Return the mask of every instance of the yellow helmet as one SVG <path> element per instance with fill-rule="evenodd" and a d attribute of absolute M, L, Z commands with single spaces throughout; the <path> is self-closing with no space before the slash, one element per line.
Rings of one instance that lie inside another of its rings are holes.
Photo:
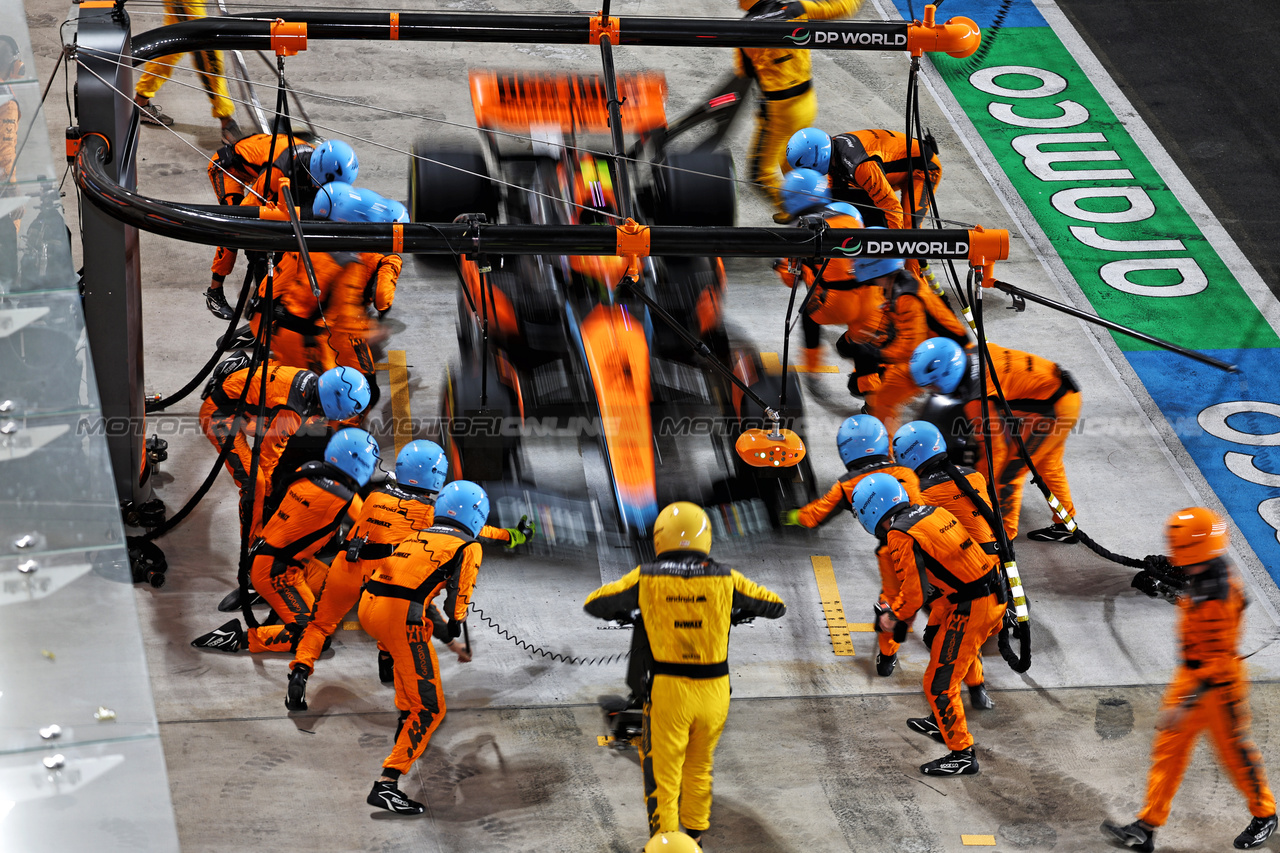
<path fill-rule="evenodd" d="M 669 551 L 694 551 L 709 554 L 712 539 L 711 526 L 706 512 L 700 507 L 692 503 L 683 501 L 670 504 L 660 512 L 654 524 L 653 538 L 655 553 L 660 554 Z"/>
<path fill-rule="evenodd" d="M 669 831 L 652 836 L 644 848 L 642 853 L 701 853 L 701 848 L 691 837 L 681 831 Z M 685 506 L 695 506 L 690 503 Z"/>
<path fill-rule="evenodd" d="M 1203 507 L 1195 507 L 1181 510 L 1171 515 L 1166 523 L 1166 534 L 1169 546 L 1169 559 L 1173 566 L 1181 567 L 1209 561 L 1226 553 L 1230 541 L 1225 522 L 1215 513 Z"/>

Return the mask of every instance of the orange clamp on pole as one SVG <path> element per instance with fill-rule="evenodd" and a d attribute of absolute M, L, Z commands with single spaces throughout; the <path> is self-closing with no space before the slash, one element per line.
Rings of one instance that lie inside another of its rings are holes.
<path fill-rule="evenodd" d="M 396 254 L 402 254 L 404 245 L 404 225 L 400 223 L 393 223 L 392 228 L 392 238 L 393 242 L 392 251 Z"/>
<path fill-rule="evenodd" d="M 618 44 L 620 28 L 619 18 L 611 16 L 606 18 L 601 9 L 595 17 L 590 18 L 590 28 L 589 43 L 595 45 L 599 44 L 602 35 L 608 35 L 612 44 Z"/>
<path fill-rule="evenodd" d="M 397 12 L 390 12 L 390 40 L 399 40 L 399 22 L 400 14 Z"/>
<path fill-rule="evenodd" d="M 970 254 L 969 254 L 970 267 L 983 270 L 983 287 L 992 287 L 994 280 L 994 262 L 1007 259 L 1009 251 L 1009 232 L 1004 229 L 984 229 L 980 225 L 969 231 Z"/>
<path fill-rule="evenodd" d="M 282 19 L 276 19 L 271 25 L 270 29 L 272 50 L 279 56 L 292 56 L 307 48 L 307 23 L 286 22 Z"/>
<path fill-rule="evenodd" d="M 936 9 L 935 5 L 926 5 L 923 23 L 913 23 L 909 26 L 907 47 L 913 56 L 919 56 L 925 52 L 944 52 L 955 58 L 965 58 L 976 52 L 981 42 L 981 30 L 975 22 L 967 17 L 957 16 L 942 24 L 937 24 L 934 17 Z"/>
<path fill-rule="evenodd" d="M 631 256 L 648 256 L 650 252 L 650 227 L 637 223 L 634 219 L 628 218 L 624 223 L 616 227 L 617 242 L 615 254 L 622 257 Z"/>

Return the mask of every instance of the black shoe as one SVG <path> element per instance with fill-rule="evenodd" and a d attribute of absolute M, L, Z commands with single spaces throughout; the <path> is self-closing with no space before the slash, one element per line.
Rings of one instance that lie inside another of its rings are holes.
<path fill-rule="evenodd" d="M 1277 816 L 1274 814 L 1268 817 L 1262 818 L 1254 817 L 1248 827 L 1235 838 L 1233 846 L 1237 849 L 1252 849 L 1263 845 L 1272 834 L 1277 827 Z"/>
<path fill-rule="evenodd" d="M 289 677 L 285 706 L 288 711 L 304 711 L 308 709 L 306 698 L 306 689 L 308 677 L 311 672 L 309 667 L 300 665 L 293 668 Z"/>
<path fill-rule="evenodd" d="M 944 739 L 938 726 L 935 718 L 932 714 L 924 718 L 909 718 L 906 723 L 911 730 L 928 736 L 939 743 L 945 743 Z"/>
<path fill-rule="evenodd" d="M 953 750 L 943 757 L 920 766 L 920 770 L 924 775 L 935 776 L 973 775 L 979 773 L 979 766 L 972 746 L 962 750 Z"/>
<path fill-rule="evenodd" d="M 1048 542 L 1058 542 L 1066 544 L 1071 544 L 1077 542 L 1077 536 L 1075 530 L 1069 530 L 1064 524 L 1056 523 L 1048 527 L 1029 532 L 1026 538 L 1031 541 Z"/>
<path fill-rule="evenodd" d="M 856 373 L 850 372 L 847 384 L 848 393 L 853 397 L 861 399 L 864 398 L 864 392 L 861 391 L 858 386 L 858 377 Z"/>
<path fill-rule="evenodd" d="M 968 689 L 971 705 L 974 709 L 990 710 L 994 708 L 994 703 L 985 689 L 985 684 L 969 685 Z"/>
<path fill-rule="evenodd" d="M 875 666 L 877 674 L 882 677 L 886 677 L 891 676 L 896 667 L 897 661 L 897 654 L 884 655 L 877 650 L 875 658 Z"/>
<path fill-rule="evenodd" d="M 250 325 L 246 323 L 237 328 L 232 334 L 229 340 L 223 340 L 227 337 L 225 334 L 217 339 L 218 346 L 227 351 L 250 348 L 255 343 L 256 337 Z"/>
<path fill-rule="evenodd" d="M 1136 822 L 1123 826 L 1105 820 L 1101 827 L 1104 835 L 1126 848 L 1146 853 L 1151 853 L 1154 849 L 1154 831 L 1146 829 Z"/>
<path fill-rule="evenodd" d="M 216 288 L 210 287 L 205 291 L 206 303 L 209 310 L 215 317 L 225 320 L 229 320 L 233 315 L 233 310 L 227 301 L 222 288 Z"/>
<path fill-rule="evenodd" d="M 237 612 L 241 610 L 240 591 L 238 586 L 225 596 L 217 606 L 217 610 L 221 612 Z M 249 605 L 252 606 L 263 602 L 265 599 L 250 587 L 249 591 L 250 597 Z"/>
<path fill-rule="evenodd" d="M 398 814 L 411 815 L 419 815 L 425 812 L 425 807 L 420 803 L 407 798 L 398 788 L 395 782 L 376 781 L 366 800 L 367 804 Z"/>
<path fill-rule="evenodd" d="M 226 623 L 219 628 L 197 638 L 191 642 L 191 646 L 198 648 L 209 648 L 231 653 L 235 653 L 246 646 L 246 635 L 237 618 Z"/>
<path fill-rule="evenodd" d="M 379 650 L 378 655 L 378 670 L 380 682 L 386 684 L 394 682 L 394 664 L 393 659 L 389 652 Z"/>

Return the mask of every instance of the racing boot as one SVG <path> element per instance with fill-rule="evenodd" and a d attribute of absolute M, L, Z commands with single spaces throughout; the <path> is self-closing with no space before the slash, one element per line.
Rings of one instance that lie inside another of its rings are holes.
<path fill-rule="evenodd" d="M 240 590 L 238 586 L 229 593 L 221 600 L 217 606 L 217 610 L 221 612 L 239 612 L 242 608 L 241 603 Z M 249 602 L 250 606 L 256 605 L 265 601 L 265 599 L 250 587 L 249 590 Z"/>
<path fill-rule="evenodd" d="M 210 287 L 205 291 L 206 303 L 208 309 L 215 317 L 225 320 L 229 320 L 233 315 L 233 310 L 226 298 L 223 289 Z"/>
<path fill-rule="evenodd" d="M 994 708 L 994 703 L 987 692 L 984 682 L 976 685 L 969 685 L 968 689 L 971 705 L 974 709 L 990 710 Z"/>
<path fill-rule="evenodd" d="M 394 662 L 390 653 L 383 650 L 379 650 L 378 655 L 378 670 L 380 683 L 389 684 L 394 682 Z"/>
<path fill-rule="evenodd" d="M 233 619 L 215 630 L 200 636 L 191 642 L 191 646 L 198 648 L 208 648 L 230 653 L 235 653 L 247 645 L 247 637 L 238 619 Z"/>
<path fill-rule="evenodd" d="M 907 721 L 908 728 L 914 731 L 925 735 L 940 743 L 945 743 L 944 739 L 936 722 L 935 716 L 931 714 L 924 718 L 909 718 Z"/>
<path fill-rule="evenodd" d="M 877 674 L 882 677 L 889 677 L 894 671 L 897 664 L 897 653 L 886 655 L 877 650 L 875 658 L 875 666 Z"/>
<path fill-rule="evenodd" d="M 1057 542 L 1065 544 L 1074 544 L 1077 540 L 1076 532 L 1067 528 L 1064 524 L 1056 522 L 1049 527 L 1038 529 L 1027 533 L 1027 539 L 1031 541 L 1048 542 Z"/>
<path fill-rule="evenodd" d="M 971 746 L 962 750 L 953 750 L 945 756 L 920 766 L 920 771 L 926 776 L 944 776 L 973 775 L 979 773 L 979 766 L 975 756 L 974 747 Z"/>
<path fill-rule="evenodd" d="M 1237 849 L 1252 849 L 1263 845 L 1272 834 L 1277 826 L 1277 816 L 1274 814 L 1268 817 L 1254 817 L 1248 827 L 1235 838 L 1233 846 Z"/>
<path fill-rule="evenodd" d="M 289 677 L 285 706 L 288 711 L 304 711 L 308 709 L 306 698 L 306 689 L 308 677 L 311 673 L 311 669 L 303 664 L 293 667 Z"/>
<path fill-rule="evenodd" d="M 1148 829 L 1136 821 L 1126 826 L 1121 826 L 1110 821 L 1104 821 L 1101 828 L 1105 836 L 1126 848 L 1146 853 L 1151 853 L 1154 849 L 1154 830 Z"/>
<path fill-rule="evenodd" d="M 396 781 L 375 781 L 371 791 L 366 800 L 367 804 L 398 814 L 407 815 L 421 815 L 425 810 L 423 804 L 410 799 L 399 790 Z"/>

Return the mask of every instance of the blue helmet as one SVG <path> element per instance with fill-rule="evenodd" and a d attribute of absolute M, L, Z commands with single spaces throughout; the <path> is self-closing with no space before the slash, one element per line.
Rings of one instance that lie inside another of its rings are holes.
<path fill-rule="evenodd" d="M 361 188 L 356 190 L 363 202 L 363 221 L 382 223 L 408 222 L 407 209 L 399 202 L 387 198 L 367 188 Z"/>
<path fill-rule="evenodd" d="M 428 440 L 416 440 L 407 443 L 397 456 L 395 470 L 397 482 L 401 485 L 424 491 L 439 492 L 444 486 L 448 471 L 448 461 L 444 450 L 437 444 Z"/>
<path fill-rule="evenodd" d="M 379 447 L 374 438 L 365 430 L 356 428 L 346 428 L 335 434 L 329 441 L 325 450 L 324 459 L 356 481 L 361 486 L 367 484 L 378 464 L 380 457 Z"/>
<path fill-rule="evenodd" d="M 864 221 L 862 216 L 855 206 L 847 202 L 841 201 L 838 201 L 828 204 L 826 209 L 829 211 L 852 217 L 858 222 L 860 226 L 864 225 Z"/>
<path fill-rule="evenodd" d="M 441 491 L 435 503 L 435 518 L 437 522 L 447 519 L 466 529 L 473 536 L 477 536 L 487 520 L 489 512 L 489 499 L 483 488 L 472 482 L 463 480 L 449 483 Z"/>
<path fill-rule="evenodd" d="M 783 209 L 789 214 L 794 216 L 816 208 L 825 207 L 831 200 L 829 181 L 824 175 L 811 169 L 793 169 L 784 176 L 779 192 Z"/>
<path fill-rule="evenodd" d="M 308 170 L 315 187 L 321 187 L 333 181 L 341 181 L 352 185 L 357 179 L 359 167 L 358 157 L 350 145 L 340 140 L 329 140 L 320 144 L 312 151 L 309 162 Z"/>
<path fill-rule="evenodd" d="M 337 221 L 353 221 L 345 217 L 345 213 L 351 206 L 359 201 L 358 191 L 349 183 L 341 181 L 334 181 L 325 184 L 320 188 L 312 205 L 312 211 L 315 218 Z"/>
<path fill-rule="evenodd" d="M 866 457 L 877 456 L 888 457 L 890 441 L 886 429 L 880 420 L 872 416 L 860 414 L 847 418 L 838 429 L 836 436 L 837 448 L 843 463 L 847 466 Z"/>
<path fill-rule="evenodd" d="M 396 200 L 383 198 L 388 208 L 382 221 L 390 223 L 408 224 L 410 220 L 406 205 Z"/>
<path fill-rule="evenodd" d="M 858 481 L 852 497 L 853 507 L 859 521 L 867 532 L 875 535 L 879 523 L 890 511 L 909 505 L 909 499 L 904 487 L 892 476 L 885 473 L 874 473 Z"/>
<path fill-rule="evenodd" d="M 855 279 L 860 282 L 872 280 L 881 276 L 890 274 L 904 268 L 904 262 L 900 259 L 858 257 L 855 261 Z M 887 230 L 880 226 L 872 226 L 866 230 Z"/>
<path fill-rule="evenodd" d="M 794 168 L 811 169 L 823 174 L 828 173 L 832 149 L 831 138 L 826 132 L 814 127 L 808 127 L 795 132 L 788 141 L 786 148 L 786 160 Z"/>
<path fill-rule="evenodd" d="M 894 455 L 898 462 L 917 471 L 927 463 L 947 453 L 946 441 L 936 426 L 926 421 L 918 420 L 906 424 L 897 430 L 893 439 L 893 447 Z"/>
<path fill-rule="evenodd" d="M 347 366 L 339 366 L 324 372 L 319 378 L 318 389 L 322 410 L 327 419 L 339 421 L 348 419 L 363 412 L 371 401 L 371 392 L 368 381 L 364 375 L 354 368 Z"/>
<path fill-rule="evenodd" d="M 968 368 L 968 361 L 964 349 L 952 339 L 933 337 L 917 346 L 910 359 L 910 372 L 913 380 L 922 388 L 932 388 L 943 394 L 951 394 L 958 388 Z"/>

